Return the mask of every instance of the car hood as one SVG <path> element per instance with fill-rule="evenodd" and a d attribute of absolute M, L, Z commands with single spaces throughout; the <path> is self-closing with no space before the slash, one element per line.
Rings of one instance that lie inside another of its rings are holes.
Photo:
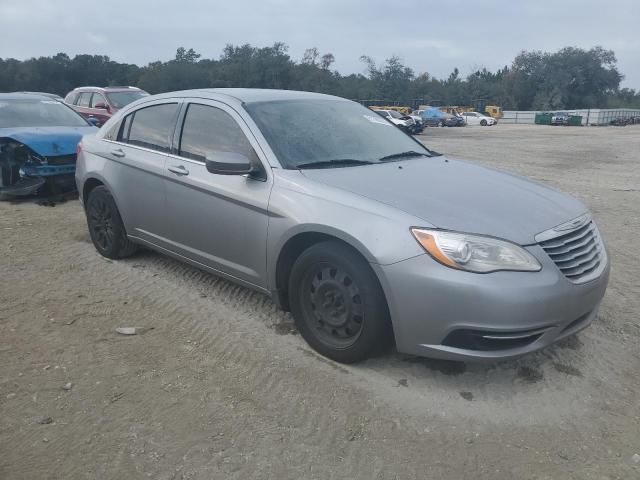
<path fill-rule="evenodd" d="M 585 213 L 587 209 L 581 202 L 568 195 L 521 177 L 464 161 L 450 159 L 442 156 L 430 158 L 421 157 L 398 162 L 344 168 L 305 170 L 301 173 L 309 179 L 354 193 L 396 208 L 421 219 L 438 228 L 500 237 L 522 245 L 535 243 L 535 235 Z"/>
<path fill-rule="evenodd" d="M 25 145 L 38 154 L 45 157 L 67 155 L 75 153 L 77 145 L 81 139 L 83 135 L 94 133 L 99 130 L 95 127 L 87 125 L 86 127 L 32 127 L 10 128 L 0 128 L 0 138 L 10 138 Z"/>

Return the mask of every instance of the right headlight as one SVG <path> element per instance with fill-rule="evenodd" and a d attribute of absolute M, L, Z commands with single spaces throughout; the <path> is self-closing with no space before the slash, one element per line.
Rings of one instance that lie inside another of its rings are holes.
<path fill-rule="evenodd" d="M 510 242 L 490 237 L 456 232 L 417 228 L 412 228 L 411 231 L 418 242 L 434 259 L 446 266 L 457 269 L 478 273 L 486 273 L 503 270 L 520 271 L 541 271 L 541 266 L 537 259 L 523 248 Z"/>

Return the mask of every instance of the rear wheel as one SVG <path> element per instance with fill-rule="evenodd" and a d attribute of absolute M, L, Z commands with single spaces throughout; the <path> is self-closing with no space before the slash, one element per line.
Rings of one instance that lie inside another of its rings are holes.
<path fill-rule="evenodd" d="M 92 190 L 88 198 L 86 208 L 87 221 L 90 234 L 93 244 L 100 254 L 111 259 L 119 259 L 128 257 L 134 254 L 137 249 L 137 245 L 128 239 L 126 231 L 113 197 L 106 187 L 102 186 L 98 186 Z"/>
<path fill-rule="evenodd" d="M 348 246 L 336 241 L 326 241 L 314 245 L 301 254 L 294 264 L 289 282 L 290 305 L 298 330 L 311 347 L 323 355 L 339 362 L 350 363 L 361 361 L 379 352 L 391 342 L 392 333 L 388 310 L 383 292 L 369 264 Z"/>

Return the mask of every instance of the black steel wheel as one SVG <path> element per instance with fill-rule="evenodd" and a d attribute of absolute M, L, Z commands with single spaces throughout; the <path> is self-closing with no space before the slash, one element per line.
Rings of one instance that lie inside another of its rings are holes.
<path fill-rule="evenodd" d="M 302 284 L 303 294 L 301 300 L 305 316 L 311 327 L 316 329 L 316 334 L 327 344 L 334 348 L 347 348 L 357 340 L 361 332 L 364 314 L 360 291 L 347 272 L 336 266 L 329 263 L 319 263 L 307 271 Z"/>
<path fill-rule="evenodd" d="M 109 191 L 103 186 L 98 186 L 92 190 L 87 201 L 86 210 L 87 222 L 91 238 L 95 247 L 100 254 L 108 258 L 115 259 L 125 258 L 134 254 L 137 249 L 136 245 L 128 239 L 123 223 L 114 200 Z"/>
<path fill-rule="evenodd" d="M 300 255 L 294 264 L 289 283 L 289 294 L 291 309 L 300 333 L 311 346 L 320 353 L 339 362 L 350 363 L 363 360 L 378 352 L 390 343 L 392 336 L 388 311 L 384 295 L 375 275 L 368 263 L 350 247 L 337 241 L 328 241 L 314 245 Z"/>

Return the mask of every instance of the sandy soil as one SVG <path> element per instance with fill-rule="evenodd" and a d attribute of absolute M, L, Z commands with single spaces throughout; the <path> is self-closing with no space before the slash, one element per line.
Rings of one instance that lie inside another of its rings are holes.
<path fill-rule="evenodd" d="M 516 361 L 479 365 L 434 361 L 391 353 L 356 366 L 341 366 L 316 355 L 295 332 L 289 315 L 278 311 L 267 298 L 149 251 L 126 261 L 111 262 L 100 257 L 89 242 L 81 206 L 75 200 L 51 208 L 30 203 L 0 203 L 0 479 L 264 479 L 268 478 L 403 479 L 640 479 L 640 427 L 640 320 L 640 162 L 640 127 L 574 128 L 500 125 L 496 127 L 430 128 L 419 138 L 436 150 L 532 177 L 578 196 L 592 209 L 608 244 L 613 267 L 610 286 L 597 321 L 582 334 L 554 347 Z M 143 334 L 127 337 L 114 332 L 117 326 L 145 327 Z"/>

